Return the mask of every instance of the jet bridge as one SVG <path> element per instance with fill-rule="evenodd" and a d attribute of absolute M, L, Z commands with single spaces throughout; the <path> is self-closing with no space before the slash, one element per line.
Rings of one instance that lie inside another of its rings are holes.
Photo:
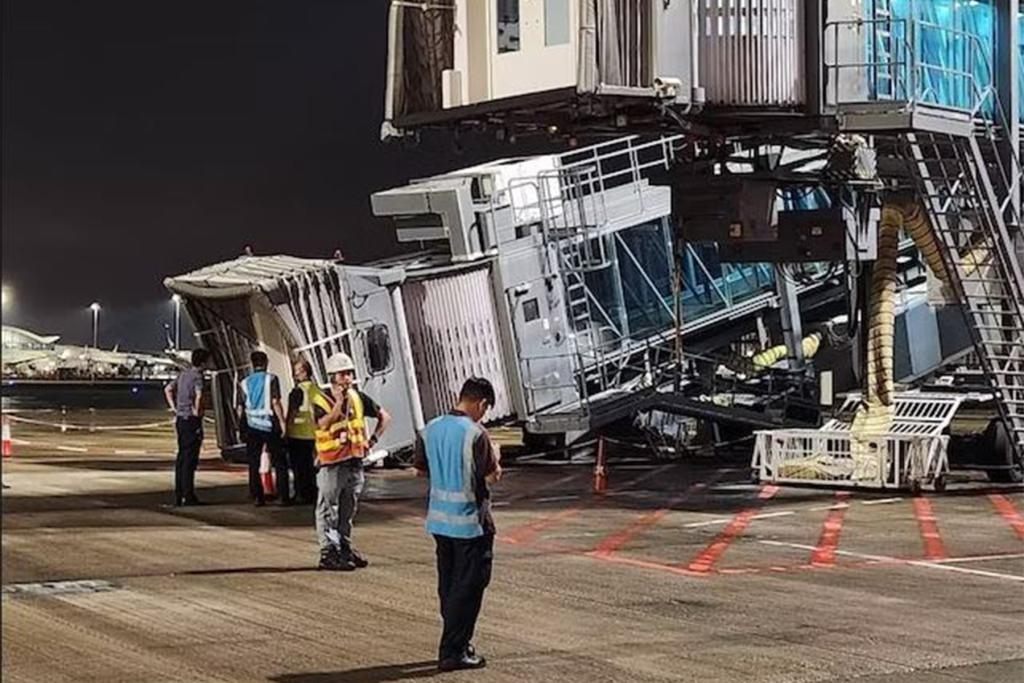
<path fill-rule="evenodd" d="M 1024 283 L 1022 271 L 1020 134 L 1022 48 L 1019 3 L 1014 0 L 862 0 L 769 0 L 558 2 L 432 0 L 392 3 L 386 134 L 400 134 L 427 129 L 468 129 L 507 139 L 531 133 L 573 139 L 586 135 L 672 133 L 684 135 L 658 183 L 673 188 L 673 238 L 713 240 L 741 265 L 758 252 L 771 261 L 839 260 L 841 232 L 854 244 L 845 257 L 859 275 L 860 302 L 872 336 L 859 355 L 866 370 L 865 417 L 874 437 L 886 432 L 893 408 L 891 296 L 898 284 L 899 232 L 905 227 L 950 297 L 962 307 L 981 371 L 992 391 L 1008 447 L 1005 469 L 1017 478 L 1024 469 Z M 792 363 L 800 364 L 798 303 L 792 288 L 777 280 Z M 602 347 L 600 335 L 578 347 L 576 367 L 602 366 L 591 357 Z M 801 150 L 825 163 L 787 162 L 780 150 Z M 804 212 L 782 220 L 774 192 Z M 578 402 L 586 404 L 593 392 L 577 386 Z M 408 96 L 414 78 L 421 97 Z M 709 193 L 702 208 L 694 191 Z"/>

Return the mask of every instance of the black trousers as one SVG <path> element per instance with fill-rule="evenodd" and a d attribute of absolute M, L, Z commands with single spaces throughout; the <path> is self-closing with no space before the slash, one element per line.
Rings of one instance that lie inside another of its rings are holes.
<path fill-rule="evenodd" d="M 295 474 L 295 497 L 304 503 L 314 503 L 317 498 L 316 474 L 314 469 L 315 449 L 315 442 L 311 440 L 289 438 L 287 442 L 288 448 L 288 455 L 291 467 Z"/>
<path fill-rule="evenodd" d="M 434 535 L 436 543 L 438 578 L 438 591 L 444 627 L 439 649 L 439 660 L 459 658 L 471 642 L 482 603 L 485 590 L 490 583 L 493 561 L 493 533 L 471 539 L 463 539 Z"/>
<path fill-rule="evenodd" d="M 249 428 L 246 433 L 247 454 L 249 470 L 249 489 L 252 500 L 262 502 L 265 498 L 259 471 L 263 450 L 265 446 L 270 455 L 271 463 L 275 473 L 278 498 L 284 502 L 291 500 L 288 460 L 283 441 L 279 431 L 265 432 Z"/>
<path fill-rule="evenodd" d="M 202 418 L 197 417 L 177 417 L 176 422 L 178 449 L 175 465 L 175 503 L 188 502 L 196 499 L 195 488 L 195 473 L 198 466 L 203 438 Z"/>

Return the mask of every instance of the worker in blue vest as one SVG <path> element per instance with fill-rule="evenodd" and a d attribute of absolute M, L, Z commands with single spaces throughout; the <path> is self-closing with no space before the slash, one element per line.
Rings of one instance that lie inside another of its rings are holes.
<path fill-rule="evenodd" d="M 479 423 L 496 400 L 492 384 L 484 378 L 469 378 L 462 387 L 458 405 L 448 414 L 434 419 L 425 428 L 417 441 L 413 463 L 417 473 L 431 479 L 426 529 L 435 538 L 438 576 L 438 590 L 443 627 L 439 650 L 438 668 L 442 671 L 484 668 L 486 659 L 476 652 L 471 642 L 482 603 L 484 592 L 491 579 L 495 527 L 491 513 L 488 484 L 501 477 L 500 463 L 486 431 Z"/>
<path fill-rule="evenodd" d="M 269 452 L 275 473 L 279 500 L 282 505 L 292 505 L 287 455 L 285 451 L 282 426 L 287 424 L 281 401 L 280 379 L 268 371 L 268 357 L 263 351 L 253 351 L 250 357 L 253 372 L 243 380 L 239 387 L 238 411 L 240 420 L 244 421 L 249 471 L 249 490 L 253 503 L 258 507 L 265 505 L 265 494 L 260 478 L 259 468 L 264 447 Z"/>

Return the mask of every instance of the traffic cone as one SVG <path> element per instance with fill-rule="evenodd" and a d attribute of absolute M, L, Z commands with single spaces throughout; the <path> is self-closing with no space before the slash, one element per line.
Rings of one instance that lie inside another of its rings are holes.
<path fill-rule="evenodd" d="M 259 468 L 264 495 L 268 497 L 274 497 L 276 494 L 276 490 L 273 471 L 272 471 L 270 455 L 266 449 L 263 449 L 261 456 L 260 468 Z"/>
<path fill-rule="evenodd" d="M 10 423 L 8 417 L 4 415 L 2 423 L 2 454 L 3 458 L 10 458 L 13 454 L 13 449 Z"/>

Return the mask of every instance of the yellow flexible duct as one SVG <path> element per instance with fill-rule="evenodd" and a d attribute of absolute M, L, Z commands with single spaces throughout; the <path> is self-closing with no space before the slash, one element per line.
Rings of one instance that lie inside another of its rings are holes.
<path fill-rule="evenodd" d="M 751 359 L 752 364 L 756 366 L 760 371 L 771 367 L 787 357 L 787 348 L 784 344 L 771 347 L 754 355 Z M 814 333 L 804 338 L 801 343 L 805 359 L 810 359 L 814 357 L 818 351 L 821 345 L 822 335 L 819 333 Z"/>
<path fill-rule="evenodd" d="M 936 277 L 945 284 L 949 285 L 949 277 L 936 238 L 926 211 L 918 202 L 887 200 L 883 206 L 878 239 L 878 252 L 869 292 L 865 400 L 855 417 L 851 430 L 853 437 L 851 448 L 854 481 L 878 478 L 879 459 L 874 445 L 868 441 L 886 435 L 891 428 L 894 415 L 894 346 L 898 248 L 900 231 L 904 229 L 921 252 L 928 266 Z"/>

